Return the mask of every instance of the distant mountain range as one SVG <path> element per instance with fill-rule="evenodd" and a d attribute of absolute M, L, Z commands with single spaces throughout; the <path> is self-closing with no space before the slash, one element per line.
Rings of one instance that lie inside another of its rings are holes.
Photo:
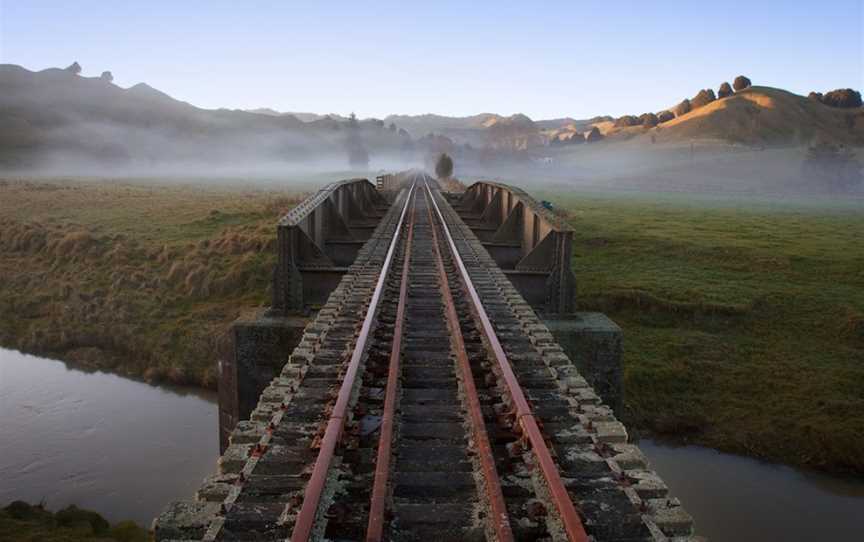
<path fill-rule="evenodd" d="M 816 137 L 856 145 L 864 144 L 864 111 L 860 108 L 840 109 L 778 89 L 753 86 L 656 125 L 625 126 L 608 116 L 589 119 L 558 118 L 534 121 L 522 113 L 509 116 L 487 113 L 464 117 L 436 115 L 391 115 L 382 120 L 366 119 L 355 123 L 343 116 L 296 112 L 283 113 L 267 108 L 253 110 L 203 109 L 175 99 L 143 83 L 125 89 L 113 84 L 110 77 L 82 77 L 70 70 L 54 69 L 33 72 L 16 65 L 4 64 L 0 66 L 0 169 L 19 169 L 49 165 L 59 168 L 86 161 L 123 168 L 164 163 L 205 163 L 211 166 L 293 162 L 326 159 L 345 160 L 347 147 L 361 145 L 372 155 L 391 155 L 411 160 L 439 151 L 491 149 L 496 152 L 541 152 L 546 145 L 584 142 L 589 131 L 596 128 L 592 141 L 605 137 L 608 142 L 637 139 L 666 142 L 712 139 L 750 143 L 800 143 Z"/>
<path fill-rule="evenodd" d="M 320 114 L 305 112 L 280 112 L 270 108 L 259 108 L 248 110 L 249 112 L 273 116 L 283 116 L 290 115 L 304 122 L 312 122 L 320 120 L 330 120 L 347 121 L 349 118 L 336 114 Z"/>
<path fill-rule="evenodd" d="M 203 109 L 175 99 L 143 83 L 124 89 L 103 78 L 82 77 L 68 70 L 54 69 L 33 72 L 16 65 L 2 64 L 0 68 L 0 168 L 15 169 L 50 166 L 59 168 L 91 162 L 121 168 L 153 166 L 164 163 L 238 166 L 249 163 L 308 161 L 312 158 L 335 158 L 344 161 L 347 135 L 345 122 L 327 118 L 305 123 L 292 114 L 264 114 L 224 109 Z M 399 152 L 403 142 L 398 135 L 372 122 L 360 122 L 356 128 L 366 143 L 377 152 Z"/>

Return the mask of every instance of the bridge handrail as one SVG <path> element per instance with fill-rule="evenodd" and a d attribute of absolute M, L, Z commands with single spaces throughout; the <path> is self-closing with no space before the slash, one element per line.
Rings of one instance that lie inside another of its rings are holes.
<path fill-rule="evenodd" d="M 362 178 L 352 178 L 329 183 L 320 189 L 314 194 L 304 200 L 292 209 L 284 216 L 279 220 L 278 225 L 283 226 L 294 226 L 300 224 L 301 221 L 307 217 L 309 213 L 324 202 L 330 195 L 341 187 L 350 184 L 361 183 L 365 182 L 374 188 L 374 186 L 368 179 Z"/>
<path fill-rule="evenodd" d="M 519 199 L 534 212 L 539 215 L 549 223 L 555 231 L 566 232 L 572 232 L 576 230 L 565 220 L 551 211 L 536 200 L 529 194 L 519 187 L 489 180 L 482 180 L 474 183 L 467 187 L 465 191 L 465 195 L 482 186 L 486 185 L 508 191 Z"/>

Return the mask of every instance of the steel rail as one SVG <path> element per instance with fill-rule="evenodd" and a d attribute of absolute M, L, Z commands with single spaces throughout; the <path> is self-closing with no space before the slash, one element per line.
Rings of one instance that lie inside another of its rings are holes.
<path fill-rule="evenodd" d="M 497 542 L 512 542 L 514 538 L 491 446 L 485 426 L 485 422 L 464 341 L 459 320 L 444 264 L 431 207 L 427 208 L 433 240 L 433 247 L 451 340 L 461 373 L 473 436 L 485 482 L 485 489 L 491 512 L 492 526 L 497 538 Z M 424 193 L 424 197 L 428 200 L 432 197 Z"/>
<path fill-rule="evenodd" d="M 405 244 L 398 303 L 389 360 L 388 374 L 378 447 L 376 458 L 374 478 L 366 536 L 366 542 L 378 542 L 383 539 L 384 521 L 392 447 L 393 430 L 400 370 L 401 348 L 404 328 L 408 289 L 409 272 L 416 205 L 412 205 Z"/>
<path fill-rule="evenodd" d="M 413 183 L 410 188 L 374 290 L 333 409 L 329 418 L 312 473 L 306 487 L 300 511 L 296 519 L 290 540 L 294 542 L 307 542 L 311 536 L 320 502 L 337 445 L 341 438 L 346 414 L 357 376 L 361 359 L 366 345 L 397 244 L 406 213 L 415 188 Z"/>
<path fill-rule="evenodd" d="M 440 220 L 451 251 L 482 327 L 483 332 L 490 346 L 514 405 L 518 422 L 528 439 L 569 540 L 573 542 L 588 542 L 588 537 L 583 524 L 561 479 L 560 475 L 516 376 L 495 332 L 461 257 L 442 213 L 427 182 L 424 180 L 425 187 L 431 198 L 433 205 Z"/>

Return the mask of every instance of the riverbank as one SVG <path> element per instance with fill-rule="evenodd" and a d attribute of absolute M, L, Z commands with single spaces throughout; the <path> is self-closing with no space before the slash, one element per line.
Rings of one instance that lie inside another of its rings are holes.
<path fill-rule="evenodd" d="M 624 329 L 625 423 L 636 432 L 762 459 L 864 477 L 864 248 L 864 202 L 725 198 L 695 195 L 568 193 L 555 192 L 543 195 L 567 210 L 575 232 L 573 264 L 578 284 L 578 302 L 581 308 L 605 311 Z"/>
<path fill-rule="evenodd" d="M 302 198 L 303 190 L 235 181 L 228 183 L 80 180 L 0 180 L 0 341 L 0 345 L 30 353 L 58 358 L 84 368 L 106 370 L 151 381 L 216 389 L 217 371 L 213 361 L 222 334 L 242 310 L 269 304 L 270 278 L 274 262 L 275 222 Z"/>
<path fill-rule="evenodd" d="M 91 540 L 105 542 L 147 542 L 150 538 L 148 531 L 128 520 L 112 525 L 96 512 L 80 509 L 73 505 L 53 513 L 40 504 L 33 505 L 20 501 L 15 501 L 0 509 L 0 542 L 74 542 Z"/>

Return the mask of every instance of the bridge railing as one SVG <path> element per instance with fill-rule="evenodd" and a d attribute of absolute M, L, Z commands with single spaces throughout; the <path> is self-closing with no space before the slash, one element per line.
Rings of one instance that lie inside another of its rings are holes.
<path fill-rule="evenodd" d="M 274 311 L 284 313 L 304 310 L 307 306 L 324 302 L 355 258 L 360 248 L 369 237 L 388 207 L 388 203 L 368 180 L 358 178 L 331 183 L 299 204 L 280 220 L 277 227 L 277 263 L 274 271 L 272 307 Z"/>
<path fill-rule="evenodd" d="M 573 229 L 567 222 L 550 211 L 521 189 L 500 183 L 482 180 L 469 186 L 454 206 L 463 219 L 472 229 L 496 262 L 505 272 L 526 300 L 537 308 L 549 313 L 569 313 L 575 309 L 575 278 L 571 269 Z"/>

